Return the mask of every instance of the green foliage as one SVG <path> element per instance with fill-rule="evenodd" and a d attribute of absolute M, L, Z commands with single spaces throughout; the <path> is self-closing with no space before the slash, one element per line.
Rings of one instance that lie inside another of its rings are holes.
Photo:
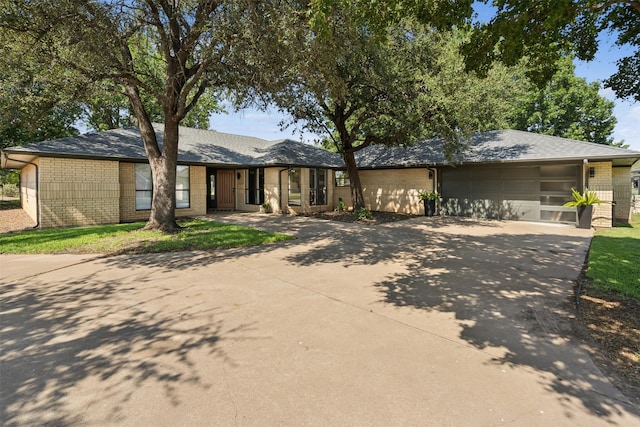
<path fill-rule="evenodd" d="M 0 195 L 4 198 L 12 198 L 19 197 L 20 193 L 18 187 L 15 183 L 4 184 L 0 183 L 1 188 L 0 189 Z"/>
<path fill-rule="evenodd" d="M 521 69 L 497 66 L 489 71 L 488 79 L 481 79 L 473 73 L 465 73 L 464 58 L 457 52 L 467 36 L 461 31 L 441 32 L 407 21 L 387 29 L 385 37 L 374 37 L 364 28 L 352 28 L 351 16 L 344 10 L 333 10 L 332 25 L 323 38 L 299 45 L 290 52 L 293 69 L 285 74 L 278 68 L 268 82 L 277 81 L 278 88 L 266 87 L 277 105 L 290 114 L 293 122 L 302 122 L 309 131 L 326 136 L 321 144 L 326 148 L 343 154 L 372 144 L 409 145 L 419 139 L 436 136 L 445 140 L 447 154 L 453 155 L 465 149 L 465 139 L 471 132 L 505 127 L 510 110 L 509 100 L 522 90 L 519 81 L 524 77 Z M 312 37 L 303 34 L 302 41 Z"/>
<path fill-rule="evenodd" d="M 0 200 L 0 210 L 20 209 L 21 207 L 21 201 L 19 200 Z"/>
<path fill-rule="evenodd" d="M 338 203 L 336 207 L 335 206 L 334 211 L 344 211 L 347 209 L 346 205 L 341 197 L 339 197 Z"/>
<path fill-rule="evenodd" d="M 137 125 L 137 119 L 126 96 L 119 92 L 117 85 L 102 83 L 103 90 L 96 90 L 83 102 L 84 116 L 89 127 L 96 131 L 100 131 Z M 207 88 L 195 106 L 186 114 L 180 125 L 200 129 L 209 129 L 210 125 L 209 118 L 211 114 L 222 110 L 218 102 L 218 97 L 213 89 Z M 150 121 L 160 123 L 164 122 L 162 106 L 155 97 L 141 93 Z M 156 60 L 153 67 L 160 69 L 162 64 Z"/>
<path fill-rule="evenodd" d="M 284 30 L 272 29 L 283 41 L 278 44 L 279 61 L 270 64 L 261 62 L 251 73 L 262 83 L 261 88 L 278 107 L 290 115 L 292 123 L 302 123 L 307 130 L 324 136 L 323 146 L 342 155 L 351 180 L 352 200 L 356 210 L 365 203 L 353 153 L 372 144 L 409 145 L 420 139 L 438 137 L 445 141 L 444 151 L 451 159 L 466 148 L 466 138 L 474 131 L 505 127 L 509 110 L 507 100 L 514 96 L 520 72 L 506 67 L 497 67 L 489 72 L 489 79 L 482 80 L 472 73 L 466 73 L 464 61 L 458 50 L 467 35 L 460 31 L 439 32 L 432 26 L 419 24 L 410 19 L 391 19 L 383 25 L 384 15 L 371 18 L 365 2 L 320 2 L 312 13 L 319 13 L 308 22 L 302 19 L 276 25 Z M 290 17 L 309 16 L 293 11 L 280 15 Z M 421 12 L 434 17 L 434 10 L 425 5 Z M 266 50 L 259 42 L 253 49 Z M 440 9 L 442 17 L 448 13 Z"/>
<path fill-rule="evenodd" d="M 359 220 L 372 219 L 373 217 L 372 213 L 367 209 L 363 207 L 356 209 L 353 213 L 353 215 Z"/>
<path fill-rule="evenodd" d="M 257 9 L 274 7 L 270 2 L 258 3 L 250 1 L 216 2 L 201 0 L 168 3 L 160 0 L 56 1 L 13 2 L 0 0 L 0 45 L 8 55 L 0 57 L 14 68 L 23 67 L 26 82 L 13 83 L 12 88 L 17 94 L 22 86 L 29 88 L 29 93 L 42 94 L 43 101 L 35 104 L 56 105 L 68 102 L 88 108 L 90 125 L 97 129 L 119 126 L 135 117 L 153 173 L 154 191 L 148 228 L 174 232 L 177 227 L 175 220 L 175 171 L 178 149 L 178 127 L 181 122 L 201 127 L 208 127 L 208 116 L 218 93 L 246 84 L 245 49 L 243 44 L 252 41 L 243 37 L 245 27 L 264 15 Z M 163 144 L 159 143 L 151 123 L 156 120 L 165 124 Z M 123 108 L 122 97 L 127 99 L 130 108 Z"/>
<path fill-rule="evenodd" d="M 491 3 L 497 8 L 497 13 L 489 22 L 476 25 L 473 37 L 466 45 L 464 49 L 468 67 L 483 72 L 498 59 L 508 65 L 513 65 L 522 58 L 527 58 L 530 65 L 526 74 L 541 87 L 550 80 L 558 68 L 558 61 L 569 52 L 573 52 L 581 60 L 592 60 L 599 46 L 598 35 L 603 31 L 610 31 L 617 36 L 616 44 L 623 47 L 631 54 L 618 61 L 618 72 L 605 81 L 605 86 L 613 89 L 619 97 L 640 100 L 640 2 L 636 0 L 621 2 L 605 2 L 598 4 L 590 0 L 564 0 L 560 2 L 526 2 L 510 0 L 496 0 Z"/>
<path fill-rule="evenodd" d="M 626 296 L 640 300 L 640 250 L 640 214 L 635 214 L 630 227 L 616 227 L 609 229 L 600 229 L 595 232 L 591 245 L 588 260 L 587 276 L 593 280 L 593 286 L 606 291 L 614 291 Z"/>
<path fill-rule="evenodd" d="M 79 103 L 67 95 L 67 91 L 81 92 L 81 87 L 77 87 L 67 80 L 68 72 L 59 68 L 42 54 L 42 50 L 33 46 L 30 37 L 22 32 L 0 30 L 0 149 L 37 141 L 73 136 L 79 133 L 74 125 L 82 115 L 82 109 Z M 7 23 L 0 13 L 0 28 Z"/>
<path fill-rule="evenodd" d="M 425 191 L 427 190 L 420 192 L 419 196 L 421 200 L 439 200 L 440 196 L 437 192 Z"/>
<path fill-rule="evenodd" d="M 550 81 L 541 89 L 523 80 L 522 84 L 528 89 L 513 101 L 514 107 L 514 113 L 511 119 L 510 128 L 602 144 L 614 144 L 612 134 L 617 121 L 613 114 L 614 103 L 599 95 L 600 84 L 596 82 L 589 84 L 585 79 L 576 77 L 571 57 L 561 58 L 557 64 L 559 68 Z"/>
<path fill-rule="evenodd" d="M 181 229 L 179 233 L 170 235 L 155 231 L 142 230 L 143 223 L 122 224 L 101 226 L 60 229 L 34 230 L 0 235 L 0 253 L 57 253 L 61 252 L 114 254 L 133 253 L 150 253 L 189 250 L 206 250 L 257 245 L 291 239 L 291 237 L 283 234 L 264 232 L 250 228 L 201 220 L 180 221 Z"/>
<path fill-rule="evenodd" d="M 596 192 L 590 191 L 586 187 L 583 193 L 578 192 L 575 188 L 571 188 L 573 200 L 567 202 L 562 205 L 566 207 L 571 207 L 588 206 L 596 204 L 601 204 L 602 202 L 597 196 Z"/>
<path fill-rule="evenodd" d="M 20 177 L 19 171 L 15 170 L 7 170 L 4 169 L 0 170 L 0 184 L 10 184 L 15 185 L 19 183 Z"/>

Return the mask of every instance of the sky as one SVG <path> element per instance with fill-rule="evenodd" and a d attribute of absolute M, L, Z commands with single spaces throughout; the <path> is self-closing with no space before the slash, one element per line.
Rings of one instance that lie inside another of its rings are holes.
<path fill-rule="evenodd" d="M 578 60 L 574 61 L 576 67 L 575 74 L 579 77 L 583 77 L 589 82 L 597 81 L 601 82 L 617 71 L 616 61 L 622 57 L 631 55 L 631 47 L 620 47 L 615 45 L 615 37 L 607 33 L 600 35 L 599 49 L 593 61 L 587 62 Z M 605 89 L 601 87 L 600 95 L 614 102 L 614 115 L 618 121 L 614 130 L 613 136 L 615 141 L 624 140 L 625 144 L 629 145 L 629 149 L 640 151 L 640 103 L 618 99 L 611 89 Z"/>
<path fill-rule="evenodd" d="M 253 109 L 248 109 L 236 112 L 229 109 L 228 114 L 219 114 L 211 116 L 210 125 L 211 129 L 222 132 L 259 137 L 268 140 L 274 140 L 288 138 L 312 143 L 318 136 L 311 134 L 300 134 L 299 128 L 290 127 L 281 131 L 279 123 L 287 117 L 274 109 L 264 112 Z M 619 47 L 614 44 L 615 37 L 607 33 L 602 33 L 600 37 L 600 47 L 593 61 L 587 62 L 575 60 L 576 75 L 585 79 L 589 82 L 597 81 L 601 83 L 616 71 L 616 60 L 630 54 L 630 47 Z M 614 115 L 618 121 L 613 134 L 614 141 L 623 141 L 633 150 L 640 151 L 640 103 L 617 99 L 611 89 L 601 89 L 600 94 L 615 103 Z M 478 10 L 481 19 L 492 12 L 488 10 Z"/>

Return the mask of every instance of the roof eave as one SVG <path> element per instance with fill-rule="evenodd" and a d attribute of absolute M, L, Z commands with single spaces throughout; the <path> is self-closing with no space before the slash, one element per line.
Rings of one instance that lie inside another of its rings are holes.
<path fill-rule="evenodd" d="M 17 153 L 11 152 L 7 150 L 2 150 L 0 157 L 0 169 L 21 169 L 28 165 L 32 163 L 40 156 L 29 153 Z"/>

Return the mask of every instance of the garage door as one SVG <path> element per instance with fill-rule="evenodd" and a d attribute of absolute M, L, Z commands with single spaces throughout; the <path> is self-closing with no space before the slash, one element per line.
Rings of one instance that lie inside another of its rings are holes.
<path fill-rule="evenodd" d="M 447 215 L 464 216 L 483 218 L 522 220 L 575 222 L 575 209 L 562 207 L 563 203 L 571 198 L 570 193 L 571 188 L 579 188 L 580 168 L 577 164 L 569 165 L 531 166 L 465 166 L 445 168 L 441 169 L 441 192 L 443 196 L 442 212 Z"/>

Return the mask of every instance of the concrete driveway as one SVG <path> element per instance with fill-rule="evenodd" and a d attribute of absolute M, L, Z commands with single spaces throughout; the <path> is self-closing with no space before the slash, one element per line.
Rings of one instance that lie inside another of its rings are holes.
<path fill-rule="evenodd" d="M 591 233 L 571 227 L 511 222 L 484 222 L 438 218 L 420 218 L 374 227 L 281 216 L 238 214 L 216 216 L 217 220 L 294 233 L 299 238 L 285 243 L 213 253 L 179 253 L 101 258 L 74 256 L 0 256 L 1 282 L 0 422 L 4 425 L 415 425 L 538 425 L 640 425 L 637 409 L 607 381 L 578 343 L 569 338 L 572 286 L 587 252 Z"/>

